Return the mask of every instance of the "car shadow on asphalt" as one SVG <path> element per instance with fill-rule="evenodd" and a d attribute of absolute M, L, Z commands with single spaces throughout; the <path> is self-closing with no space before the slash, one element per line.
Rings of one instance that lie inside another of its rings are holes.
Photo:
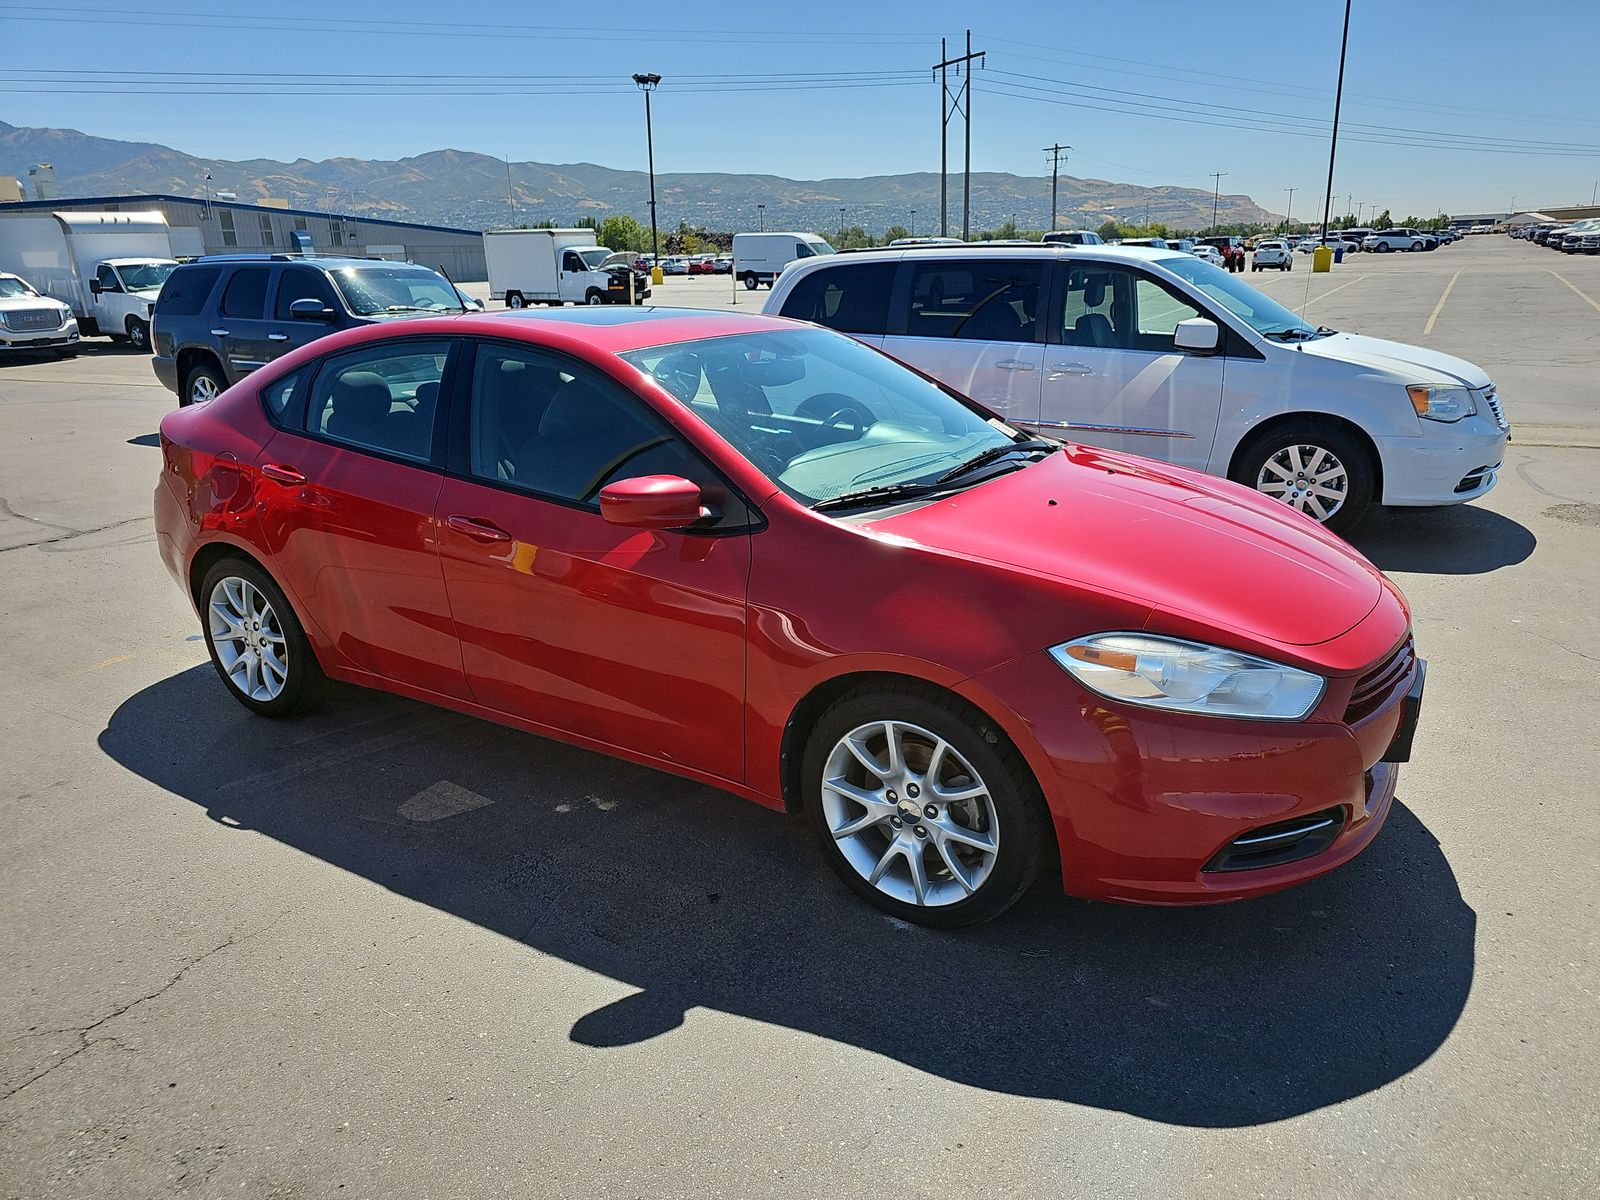
<path fill-rule="evenodd" d="M 1489 509 L 1470 504 L 1430 509 L 1375 509 L 1347 535 L 1349 541 L 1381 570 L 1452 575 L 1483 574 L 1521 563 L 1532 555 L 1538 543 L 1534 533 L 1516 521 Z"/>
<path fill-rule="evenodd" d="M 555 1030 L 529 1027 L 529 1037 L 563 1036 L 599 1051 L 669 1034 L 697 1006 L 792 1028 L 879 1054 L 943 1078 L 1000 1093 L 1068 1101 L 1186 1126 L 1235 1127 L 1279 1120 L 1355 1097 L 1402 1077 L 1438 1050 L 1460 1016 L 1473 978 L 1475 922 L 1436 839 L 1399 801 L 1375 844 L 1345 868 L 1295 890 L 1247 903 L 1196 909 L 1135 908 L 1065 899 L 1047 878 L 1000 921 L 953 935 L 891 921 L 858 901 L 833 878 L 803 824 L 709 788 L 539 738 L 382 694 L 340 687 L 325 711 L 290 723 L 252 718 L 230 699 L 208 663 L 143 689 L 116 709 L 98 742 L 108 756 L 243 836 L 262 834 L 392 891 L 638 989 L 595 1012 L 576 1004 Z"/>

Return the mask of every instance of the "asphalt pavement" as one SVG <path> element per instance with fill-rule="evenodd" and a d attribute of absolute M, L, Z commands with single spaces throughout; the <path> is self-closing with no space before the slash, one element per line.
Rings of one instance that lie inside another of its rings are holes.
<path fill-rule="evenodd" d="M 196 619 L 156 559 L 150 516 L 159 417 L 175 405 L 142 357 L 95 342 L 76 360 L 0 364 L 0 1045 L 0 1197 L 579 1197 L 950 1196 L 1576 1197 L 1600 1191 L 1600 975 L 1596 955 L 1600 662 L 1600 258 L 1576 259 L 1499 237 L 1476 237 L 1427 255 L 1356 256 L 1331 272 L 1248 276 L 1318 322 L 1435 347 L 1480 361 L 1496 378 L 1516 435 L 1497 490 L 1463 508 L 1374 513 L 1352 537 L 1408 595 L 1430 674 L 1422 725 L 1388 826 L 1367 853 L 1325 879 L 1261 901 L 1204 910 L 1141 909 L 1063 899 L 1043 883 L 1002 921 L 954 936 L 905 926 L 864 907 L 831 877 L 801 824 L 706 788 L 405 700 L 344 688 L 321 714 L 285 724 L 252 718 L 226 695 L 205 657 Z M 716 278 L 668 281 L 660 300 L 751 311 L 766 299 Z"/>

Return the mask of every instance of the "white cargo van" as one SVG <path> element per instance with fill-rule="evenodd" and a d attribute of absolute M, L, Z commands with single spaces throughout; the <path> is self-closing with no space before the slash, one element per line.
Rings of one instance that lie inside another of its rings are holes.
<path fill-rule="evenodd" d="M 0 269 L 25 277 L 37 290 L 66 304 L 73 312 L 81 333 L 130 340 L 137 349 L 148 350 L 150 314 L 162 285 L 175 266 L 168 226 L 162 212 L 34 212 L 0 213 Z"/>
<path fill-rule="evenodd" d="M 744 282 L 747 289 L 754 290 L 761 282 L 771 286 L 781 272 L 792 262 L 810 257 L 835 254 L 834 247 L 815 234 L 791 232 L 755 232 L 734 234 L 733 243 L 733 273 Z"/>
<path fill-rule="evenodd" d="M 583 228 L 570 229 L 526 229 L 486 231 L 483 235 L 490 293 L 501 298 L 508 309 L 519 309 L 537 303 L 559 306 L 567 302 L 589 304 L 642 302 L 651 292 L 638 284 L 630 267 L 606 269 L 603 264 L 613 251 L 596 245 L 595 230 Z"/>

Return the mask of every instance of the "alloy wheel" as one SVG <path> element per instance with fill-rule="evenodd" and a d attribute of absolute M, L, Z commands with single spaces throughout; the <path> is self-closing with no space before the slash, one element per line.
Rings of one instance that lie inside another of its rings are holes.
<path fill-rule="evenodd" d="M 207 402 L 215 398 L 220 392 L 220 388 L 216 380 L 207 374 L 202 373 L 196 375 L 190 382 L 190 404 L 197 404 Z"/>
<path fill-rule="evenodd" d="M 225 576 L 213 587 L 207 606 L 207 629 L 219 661 L 229 682 L 248 698 L 262 702 L 272 701 L 281 695 L 287 682 L 289 665 L 286 637 L 278 617 L 267 597 L 248 580 L 235 576 Z"/>
<path fill-rule="evenodd" d="M 1344 463 L 1331 451 L 1319 446 L 1296 443 L 1280 448 L 1264 462 L 1255 484 L 1256 490 L 1286 503 L 1320 522 L 1326 522 L 1340 510 L 1348 497 L 1349 475 Z"/>
<path fill-rule="evenodd" d="M 997 860 L 1000 833 L 995 805 L 985 782 L 949 741 L 917 725 L 894 721 L 875 721 L 852 729 L 835 743 L 823 767 L 820 800 L 827 829 L 850 867 L 879 892 L 902 903 L 930 907 L 956 904 L 977 892 L 990 876 Z"/>

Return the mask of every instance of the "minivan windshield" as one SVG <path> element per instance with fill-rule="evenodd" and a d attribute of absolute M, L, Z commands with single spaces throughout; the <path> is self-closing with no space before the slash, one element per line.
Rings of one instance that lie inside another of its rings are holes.
<path fill-rule="evenodd" d="M 1198 257 L 1185 257 L 1160 260 L 1160 266 L 1185 279 L 1205 295 L 1247 323 L 1260 334 L 1273 338 L 1306 337 L 1318 334 L 1318 328 L 1307 323 L 1290 310 L 1236 276 Z"/>
<path fill-rule="evenodd" d="M 375 263 L 371 265 L 343 267 L 329 272 L 355 315 L 368 316 L 386 312 L 461 311 L 462 304 L 454 289 L 436 272 L 416 266 Z"/>
<path fill-rule="evenodd" d="M 790 496 L 822 509 L 863 507 L 949 491 L 987 479 L 991 472 L 1019 468 L 1054 447 L 1026 437 L 887 357 L 854 340 L 826 330 L 800 329 L 734 335 L 653 347 L 620 356 L 670 392 Z"/>

